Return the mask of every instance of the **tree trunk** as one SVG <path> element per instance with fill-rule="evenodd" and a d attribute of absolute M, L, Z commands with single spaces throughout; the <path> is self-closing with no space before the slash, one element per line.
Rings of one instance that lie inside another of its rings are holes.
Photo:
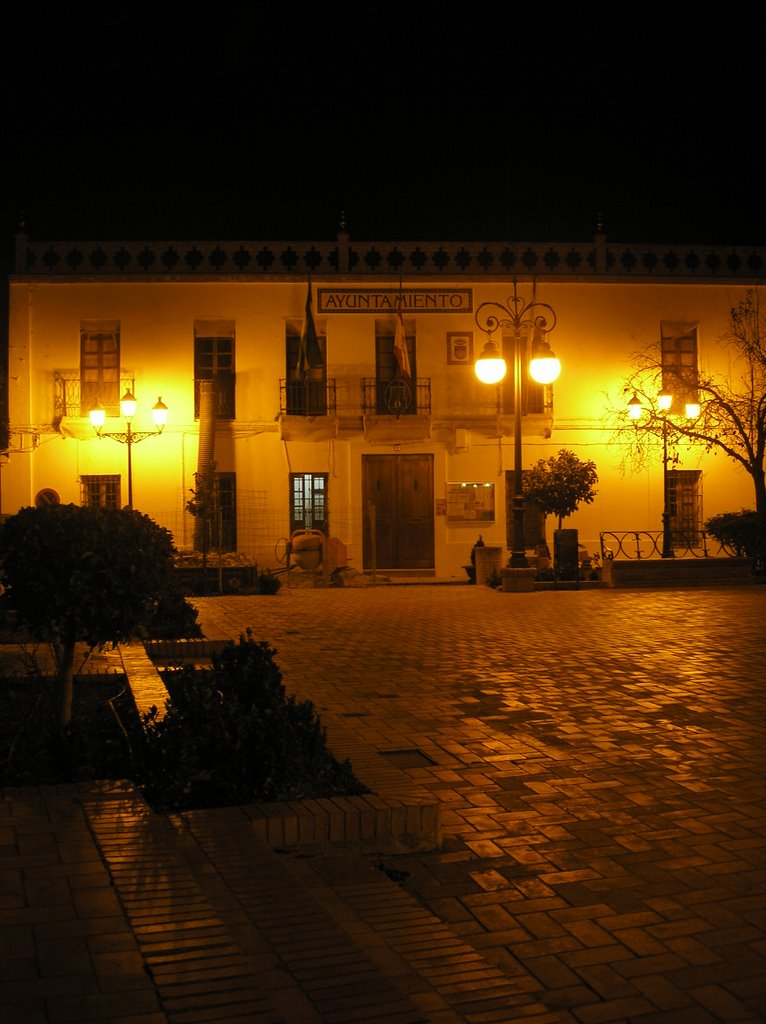
<path fill-rule="evenodd" d="M 758 517 L 761 522 L 766 522 L 766 473 L 762 467 L 754 467 L 752 473 L 755 492 L 755 509 Z"/>
<path fill-rule="evenodd" d="M 755 467 L 752 474 L 755 490 L 756 520 L 758 533 L 757 546 L 755 557 L 756 570 L 761 572 L 766 571 L 766 474 L 762 467 Z"/>
<path fill-rule="evenodd" d="M 73 672 L 75 649 L 75 643 L 67 641 L 60 646 L 57 651 L 57 669 L 58 703 L 59 725 L 65 727 L 71 723 L 73 698 Z"/>

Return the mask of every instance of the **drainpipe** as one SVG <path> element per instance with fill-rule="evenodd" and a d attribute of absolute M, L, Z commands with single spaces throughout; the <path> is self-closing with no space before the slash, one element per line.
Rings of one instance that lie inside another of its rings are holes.
<path fill-rule="evenodd" d="M 198 481 L 207 481 L 214 471 L 215 459 L 215 438 L 217 393 L 215 380 L 204 380 L 199 382 L 199 441 L 197 475 Z M 196 517 L 194 529 L 194 550 L 206 552 L 207 547 L 207 539 L 210 523 L 208 519 L 201 517 Z"/>

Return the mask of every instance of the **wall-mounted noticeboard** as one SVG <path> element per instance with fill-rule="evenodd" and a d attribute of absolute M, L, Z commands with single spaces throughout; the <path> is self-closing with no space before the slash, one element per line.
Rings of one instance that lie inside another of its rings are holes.
<path fill-rule="evenodd" d="M 495 522 L 495 484 L 486 482 L 447 482 L 446 489 L 447 523 L 462 523 Z"/>

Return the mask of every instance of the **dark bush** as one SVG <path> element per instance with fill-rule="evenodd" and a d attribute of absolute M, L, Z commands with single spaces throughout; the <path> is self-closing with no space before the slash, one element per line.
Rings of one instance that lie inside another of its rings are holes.
<path fill-rule="evenodd" d="M 310 701 L 299 701 L 286 694 L 272 648 L 264 641 L 256 642 L 249 633 L 214 657 L 212 669 L 187 668 L 168 675 L 166 682 L 171 697 L 162 718 L 155 711 L 145 719 L 146 735 L 140 760 L 142 776 L 140 782 L 150 803 L 159 809 L 178 809 L 358 794 L 368 791 L 355 777 L 348 761 L 339 763 L 327 748 L 325 731 Z"/>
<path fill-rule="evenodd" d="M 258 573 L 256 590 L 258 594 L 267 595 L 272 595 L 277 593 L 281 586 L 281 580 L 269 570 L 266 570 Z"/>
<path fill-rule="evenodd" d="M 49 680 L 32 675 L 24 679 L 3 680 L 0 695 L 0 786 L 60 784 L 95 779 L 131 778 L 134 770 L 132 751 L 140 741 L 140 722 L 121 682 L 111 680 L 79 681 L 75 688 L 71 721 L 63 729 L 58 722 L 55 692 Z"/>
<path fill-rule="evenodd" d="M 0 786 L 57 784 L 96 779 L 131 779 L 142 789 L 148 802 L 158 811 L 359 794 L 369 791 L 355 777 L 349 762 L 338 762 L 327 747 L 325 730 L 311 703 L 286 694 L 272 648 L 265 641 L 255 642 L 249 632 L 214 658 L 211 670 L 187 669 L 167 674 L 166 682 L 170 696 L 163 718 L 154 710 L 142 724 L 121 680 L 80 678 L 75 686 L 72 719 L 63 730 L 57 719 L 55 689 L 29 662 L 29 678 L 5 679 L 0 687 Z"/>
<path fill-rule="evenodd" d="M 144 639 L 178 639 L 202 637 L 202 631 L 197 621 L 198 612 L 187 599 L 179 582 L 175 578 L 169 582 L 165 591 L 155 600 L 153 611 L 145 626 L 137 632 Z"/>
<path fill-rule="evenodd" d="M 500 589 L 502 586 L 502 579 L 498 569 L 491 569 L 486 580 L 486 585 L 492 589 Z"/>
<path fill-rule="evenodd" d="M 754 510 L 742 510 L 738 512 L 727 512 L 712 517 L 706 521 L 705 528 L 717 541 L 740 557 L 752 558 L 756 564 L 762 568 L 766 554 L 766 528 Z"/>

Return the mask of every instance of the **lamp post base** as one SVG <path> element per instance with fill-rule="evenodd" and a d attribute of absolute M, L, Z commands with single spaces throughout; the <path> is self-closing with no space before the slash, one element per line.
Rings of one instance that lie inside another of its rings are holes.
<path fill-rule="evenodd" d="M 661 558 L 674 558 L 675 554 L 673 549 L 672 538 L 672 533 L 670 523 L 670 516 L 667 512 L 662 515 L 663 527 L 663 537 Z"/>
<path fill-rule="evenodd" d="M 505 568 L 501 569 L 500 573 L 503 592 L 530 592 L 535 590 L 535 586 L 536 568 L 517 568 L 510 566 Z"/>

